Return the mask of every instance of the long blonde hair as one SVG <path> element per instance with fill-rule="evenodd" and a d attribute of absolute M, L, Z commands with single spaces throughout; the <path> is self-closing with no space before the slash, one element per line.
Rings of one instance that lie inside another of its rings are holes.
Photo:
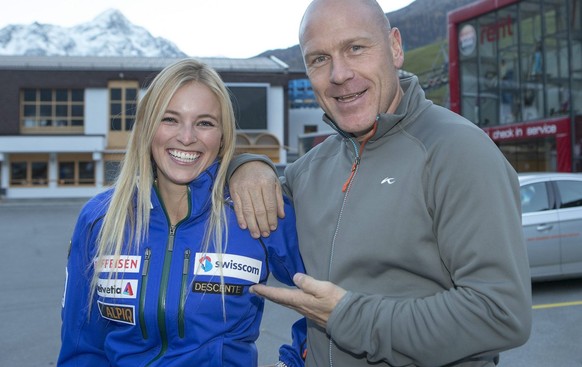
<path fill-rule="evenodd" d="M 102 261 L 107 257 L 119 258 L 126 244 L 126 251 L 139 250 L 140 245 L 148 238 L 151 204 L 151 194 L 154 181 L 154 167 L 152 163 L 151 145 L 163 115 L 172 97 L 180 87 L 193 82 L 201 83 L 209 88 L 217 97 L 221 108 L 222 146 L 218 155 L 221 163 L 214 182 L 211 195 L 211 212 L 207 227 L 202 251 L 206 252 L 213 241 L 218 254 L 223 253 L 223 231 L 226 231 L 226 220 L 224 204 L 224 190 L 228 165 L 234 155 L 236 130 L 234 113 L 228 90 L 217 72 L 205 64 L 193 59 L 183 59 L 166 67 L 154 78 L 137 107 L 136 118 L 119 175 L 114 186 L 114 190 L 98 236 L 93 275 L 90 288 L 90 299 L 92 299 L 97 287 Z M 114 268 L 109 277 L 118 277 Z"/>

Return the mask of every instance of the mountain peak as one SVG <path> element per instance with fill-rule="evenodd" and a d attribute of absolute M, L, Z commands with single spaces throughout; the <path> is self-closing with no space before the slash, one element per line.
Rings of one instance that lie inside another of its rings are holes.
<path fill-rule="evenodd" d="M 120 11 L 116 9 L 111 8 L 103 12 L 93 19 L 94 20 L 90 23 L 99 24 L 106 27 L 117 28 L 126 28 L 128 29 L 132 27 L 131 23 Z"/>
<path fill-rule="evenodd" d="M 131 23 L 118 9 L 107 9 L 92 20 L 69 28 L 36 22 L 29 25 L 8 25 L 0 30 L 0 55 L 70 56 L 86 56 L 155 57 L 173 58 L 188 56 L 167 39 L 152 36 L 146 29 Z"/>
<path fill-rule="evenodd" d="M 127 19 L 122 13 L 122 12 L 117 9 L 113 8 L 109 8 L 98 15 L 94 18 L 94 20 L 111 19 L 120 19 L 126 21 L 127 21 Z"/>

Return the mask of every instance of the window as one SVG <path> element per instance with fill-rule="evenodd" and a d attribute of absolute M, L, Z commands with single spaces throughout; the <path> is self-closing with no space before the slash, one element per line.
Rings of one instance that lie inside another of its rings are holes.
<path fill-rule="evenodd" d="M 229 85 L 228 88 L 231 93 L 231 98 L 235 114 L 238 129 L 249 130 L 265 130 L 268 128 L 267 119 L 267 95 L 268 89 L 266 85 L 260 85 L 255 84 L 251 85 Z"/>
<path fill-rule="evenodd" d="M 540 172 L 549 171 L 547 172 L 557 171 L 558 164 L 557 159 L 556 141 L 555 137 L 549 137 L 545 138 L 500 142 L 499 147 L 507 159 L 518 172 Z"/>
<path fill-rule="evenodd" d="M 28 185 L 27 175 L 28 176 L 27 172 L 28 168 L 27 162 L 23 161 L 24 162 L 12 162 L 10 168 L 11 166 L 11 182 L 10 180 L 11 185 Z"/>
<path fill-rule="evenodd" d="M 564 180 L 562 181 L 556 181 L 559 190 L 561 201 L 560 208 L 567 208 L 578 207 L 582 206 L 582 182 L 576 181 L 568 181 Z"/>
<path fill-rule="evenodd" d="M 48 186 L 48 155 L 16 155 L 11 159 L 10 166 L 10 186 Z"/>
<path fill-rule="evenodd" d="M 92 159 L 91 155 L 83 155 L 60 155 L 58 161 L 58 181 L 59 185 L 70 185 L 74 186 L 83 185 L 95 185 L 95 164 Z"/>
<path fill-rule="evenodd" d="M 114 184 L 117 177 L 121 168 L 121 162 L 123 158 L 123 154 L 105 154 L 104 157 L 104 184 L 109 186 Z"/>
<path fill-rule="evenodd" d="M 110 131 L 130 131 L 132 128 L 135 120 L 138 92 L 138 83 L 135 81 L 113 81 L 109 83 L 110 122 Z"/>
<path fill-rule="evenodd" d="M 306 133 L 314 133 L 318 131 L 318 125 L 306 125 L 308 124 L 304 125 L 303 132 Z"/>
<path fill-rule="evenodd" d="M 462 115 L 482 127 L 533 121 L 554 116 L 568 114 L 575 99 L 581 100 L 580 85 L 580 50 L 579 24 L 581 0 L 522 0 L 513 5 L 500 7 L 495 11 L 488 12 L 458 25 L 460 85 L 460 100 L 451 102 L 460 104 Z"/>
<path fill-rule="evenodd" d="M 522 208 L 522 212 L 526 213 L 544 211 L 550 209 L 547 190 L 545 183 L 541 182 L 522 186 L 520 190 L 521 202 Z"/>
<path fill-rule="evenodd" d="M 26 88 L 21 90 L 20 99 L 21 131 L 24 133 L 77 133 L 83 131 L 84 119 L 84 91 L 81 89 L 52 89 L 44 88 L 38 89 Z"/>

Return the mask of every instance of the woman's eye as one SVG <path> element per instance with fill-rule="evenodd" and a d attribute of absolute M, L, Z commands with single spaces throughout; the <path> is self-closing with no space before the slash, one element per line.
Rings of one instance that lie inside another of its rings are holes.
<path fill-rule="evenodd" d="M 215 126 L 215 123 L 211 121 L 206 120 L 202 120 L 197 123 L 198 126 L 202 126 L 211 127 Z"/>
<path fill-rule="evenodd" d="M 176 119 L 172 117 L 167 116 L 162 118 L 162 122 L 167 123 L 175 123 L 176 121 Z"/>

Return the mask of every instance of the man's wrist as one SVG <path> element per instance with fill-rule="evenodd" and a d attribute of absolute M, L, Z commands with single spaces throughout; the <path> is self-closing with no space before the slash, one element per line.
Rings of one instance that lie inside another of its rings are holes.
<path fill-rule="evenodd" d="M 272 168 L 274 172 L 277 172 L 276 166 L 274 164 L 267 156 L 263 155 L 247 153 L 242 153 L 237 155 L 233 158 L 229 164 L 226 178 L 228 184 L 232 175 L 238 168 L 244 164 L 249 162 L 256 161 L 262 162 L 268 165 Z"/>

